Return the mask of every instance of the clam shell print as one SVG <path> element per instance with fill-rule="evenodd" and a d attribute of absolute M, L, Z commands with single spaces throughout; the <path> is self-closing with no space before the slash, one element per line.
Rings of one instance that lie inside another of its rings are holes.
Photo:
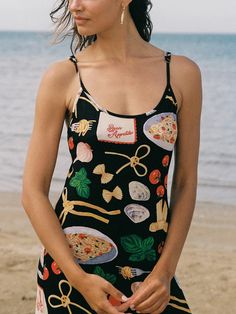
<path fill-rule="evenodd" d="M 77 145 L 76 151 L 77 155 L 76 159 L 73 161 L 76 162 L 78 160 L 82 162 L 90 162 L 92 160 L 93 156 L 92 150 L 89 144 L 83 142 L 79 142 Z"/>
<path fill-rule="evenodd" d="M 150 191 L 147 186 L 146 187 L 143 183 L 136 181 L 131 181 L 129 184 L 129 192 L 132 199 L 138 201 L 145 201 L 149 200 L 150 196 Z"/>
<path fill-rule="evenodd" d="M 175 114 L 171 112 L 166 112 L 154 116 L 147 120 L 144 125 L 143 130 L 147 138 L 160 147 L 169 151 L 172 151 L 177 138 L 177 123 L 176 114 Z"/>
<path fill-rule="evenodd" d="M 146 220 L 150 215 L 150 213 L 148 209 L 141 205 L 137 204 L 128 204 L 124 209 L 125 214 L 129 217 L 129 219 L 135 223 L 140 223 Z"/>

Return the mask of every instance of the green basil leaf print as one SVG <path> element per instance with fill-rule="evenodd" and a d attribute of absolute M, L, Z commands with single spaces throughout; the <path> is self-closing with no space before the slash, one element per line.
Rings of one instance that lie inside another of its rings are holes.
<path fill-rule="evenodd" d="M 142 245 L 144 249 L 145 248 L 147 250 L 151 249 L 152 245 L 153 247 L 154 241 L 153 237 L 149 237 L 145 239 L 142 241 Z"/>
<path fill-rule="evenodd" d="M 90 189 L 88 185 L 89 184 L 91 184 L 91 182 L 87 177 L 87 173 L 85 168 L 84 167 L 79 170 L 80 171 L 75 172 L 75 173 L 74 177 L 71 178 L 69 182 L 69 185 L 75 188 L 76 188 L 77 194 L 81 197 L 85 198 L 89 198 L 90 194 Z"/>
<path fill-rule="evenodd" d="M 80 172 L 76 172 L 78 179 L 83 180 L 87 177 L 87 172 L 85 168 L 83 167 L 78 171 Z"/>
<path fill-rule="evenodd" d="M 142 254 L 132 254 L 129 258 L 130 261 L 138 261 L 136 262 L 141 261 L 145 260 L 145 254 L 141 253 Z"/>
<path fill-rule="evenodd" d="M 87 178 L 86 177 L 83 181 L 83 183 L 90 184 L 92 182 Z"/>
<path fill-rule="evenodd" d="M 152 248 L 154 244 L 154 239 L 153 237 L 149 237 L 143 240 L 142 238 L 135 234 L 132 234 L 128 236 L 121 237 L 121 244 L 124 249 L 127 253 L 131 253 L 130 257 L 129 258 L 130 261 L 142 261 L 146 259 L 150 260 L 151 261 L 155 260 L 156 256 L 155 250 L 153 249 Z"/>
<path fill-rule="evenodd" d="M 104 278 L 105 277 L 105 273 L 101 267 L 100 266 L 96 266 L 93 273 L 100 276 Z"/>
<path fill-rule="evenodd" d="M 76 177 L 77 176 L 73 177 L 72 177 L 69 183 L 71 185 L 69 186 L 76 187 L 77 186 L 79 181 L 78 180 Z"/>
<path fill-rule="evenodd" d="M 85 198 L 89 198 L 90 194 L 90 189 L 87 184 L 81 183 L 76 187 L 77 194 L 82 197 Z"/>
<path fill-rule="evenodd" d="M 152 249 L 152 250 L 149 251 L 146 255 L 147 260 L 150 261 L 156 261 L 156 251 Z"/>
<path fill-rule="evenodd" d="M 126 251 L 130 253 L 137 253 L 141 251 L 142 253 L 142 240 L 139 236 L 135 234 L 130 234 L 132 235 L 121 237 L 121 244 Z"/>

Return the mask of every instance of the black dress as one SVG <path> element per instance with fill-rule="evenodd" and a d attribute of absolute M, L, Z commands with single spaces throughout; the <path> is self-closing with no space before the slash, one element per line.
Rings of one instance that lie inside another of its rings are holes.
<path fill-rule="evenodd" d="M 104 278 L 129 297 L 139 286 L 157 262 L 161 254 L 168 230 L 168 225 L 171 219 L 167 195 L 167 180 L 169 167 L 177 135 L 177 106 L 176 99 L 170 84 L 170 71 L 171 53 L 166 53 L 165 58 L 167 73 L 167 84 L 160 102 L 149 112 L 136 115 L 123 115 L 108 111 L 98 105 L 86 89 L 79 74 L 81 86 L 68 127 L 68 146 L 72 160 L 62 192 L 55 206 L 55 210 L 69 244 L 77 261 L 86 272 L 96 274 Z M 37 277 L 37 287 L 36 314 L 48 314 L 95 313 L 80 293 L 70 285 L 65 276 L 44 248 L 38 262 Z M 191 313 L 182 290 L 174 276 L 171 281 L 171 296 L 170 301 L 163 314 Z M 69 58 L 75 65 L 78 73 L 78 60 L 73 56 Z M 109 301 L 113 304 L 120 304 L 109 295 Z M 129 308 L 128 313 L 136 313 Z"/>

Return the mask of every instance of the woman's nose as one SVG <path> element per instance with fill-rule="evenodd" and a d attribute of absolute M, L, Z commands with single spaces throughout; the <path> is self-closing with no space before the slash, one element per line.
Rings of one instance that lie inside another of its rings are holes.
<path fill-rule="evenodd" d="M 69 7 L 70 11 L 77 11 L 81 9 L 82 8 L 82 4 L 83 0 L 70 0 L 69 3 Z"/>

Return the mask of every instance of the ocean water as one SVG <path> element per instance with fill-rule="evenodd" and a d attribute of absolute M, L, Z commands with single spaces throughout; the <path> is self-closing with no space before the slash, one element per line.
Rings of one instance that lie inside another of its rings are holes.
<path fill-rule="evenodd" d="M 168 34 L 153 34 L 151 42 L 162 49 L 171 51 L 175 54 L 179 54 L 187 56 L 196 62 L 201 68 L 203 81 L 203 103 L 201 123 L 201 137 L 198 174 L 198 190 L 197 199 L 201 201 L 211 201 L 230 204 L 236 204 L 236 97 L 236 35 Z M 20 191 L 21 187 L 24 162 L 33 124 L 35 100 L 39 84 L 43 73 L 49 64 L 57 60 L 66 58 L 70 55 L 69 42 L 54 46 L 50 45 L 50 33 L 36 32 L 0 32 L 0 191 Z M 70 158 L 66 141 L 66 128 L 64 125 L 57 162 L 50 191 L 61 191 L 70 163 Z M 173 167 L 173 162 L 170 171 L 170 180 Z"/>

